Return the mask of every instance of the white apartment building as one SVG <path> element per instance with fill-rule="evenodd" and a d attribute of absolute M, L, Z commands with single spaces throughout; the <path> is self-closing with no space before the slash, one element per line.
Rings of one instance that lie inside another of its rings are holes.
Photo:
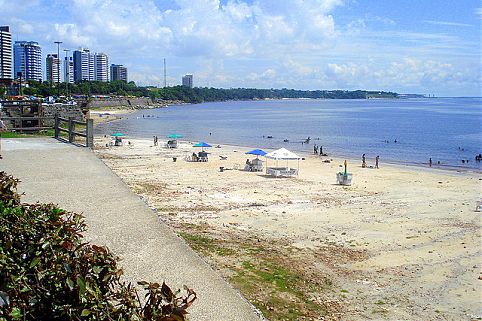
<path fill-rule="evenodd" d="M 12 40 L 10 31 L 8 26 L 0 26 L 0 79 L 12 79 Z"/>
<path fill-rule="evenodd" d="M 109 80 L 109 68 L 108 57 L 106 54 L 102 53 L 96 53 L 94 57 L 94 65 L 95 71 L 94 69 L 95 79 L 97 81 L 108 82 Z"/>
<path fill-rule="evenodd" d="M 94 55 L 87 49 L 82 48 L 73 52 L 73 57 L 74 79 L 75 82 L 79 82 L 84 80 L 91 81 L 95 80 L 94 65 Z"/>
<path fill-rule="evenodd" d="M 74 83 L 74 67 L 73 58 L 71 57 L 65 57 L 64 60 L 64 81 L 70 83 Z"/>

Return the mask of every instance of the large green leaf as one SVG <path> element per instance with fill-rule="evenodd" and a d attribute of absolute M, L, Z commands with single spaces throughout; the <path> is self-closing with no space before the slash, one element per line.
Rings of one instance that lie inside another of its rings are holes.
<path fill-rule="evenodd" d="M 80 276 L 78 276 L 77 279 L 77 284 L 79 287 L 79 291 L 81 296 L 83 296 L 85 293 L 85 280 Z"/>
<path fill-rule="evenodd" d="M 40 262 L 40 258 L 39 257 L 35 257 L 30 264 L 30 266 L 28 267 L 32 268 L 36 266 Z"/>

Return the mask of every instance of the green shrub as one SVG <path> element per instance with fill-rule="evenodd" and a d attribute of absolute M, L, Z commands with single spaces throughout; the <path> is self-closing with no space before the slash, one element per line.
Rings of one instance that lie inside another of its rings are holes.
<path fill-rule="evenodd" d="M 19 196 L 16 191 L 17 180 L 0 171 L 0 320 L 174 320 L 185 320 L 186 310 L 196 298 L 196 293 L 186 287 L 187 294 L 183 297 L 177 297 L 166 284 L 138 282 L 144 289 L 146 299 L 142 301 L 138 292 L 132 284 L 123 281 L 123 272 L 117 265 L 116 258 L 107 248 L 89 244 L 81 239 L 86 226 L 81 215 L 64 211 L 51 204 L 21 204 Z"/>

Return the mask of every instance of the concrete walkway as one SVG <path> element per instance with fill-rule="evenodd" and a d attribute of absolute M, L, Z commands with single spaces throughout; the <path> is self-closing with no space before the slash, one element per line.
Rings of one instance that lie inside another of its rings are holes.
<path fill-rule="evenodd" d="M 95 244 L 108 246 L 121 260 L 120 265 L 123 269 L 127 278 L 134 282 L 142 280 L 160 282 L 164 281 L 175 290 L 186 285 L 196 291 L 198 298 L 189 310 L 189 320 L 229 321 L 260 320 L 251 305 L 213 270 L 177 236 L 165 225 L 159 221 L 157 215 L 87 148 L 76 147 L 50 139 L 2 139 L 0 169 L 20 179 L 19 191 L 26 193 L 22 201 L 54 203 L 67 210 L 81 213 L 85 216 L 88 230 L 85 236 Z"/>

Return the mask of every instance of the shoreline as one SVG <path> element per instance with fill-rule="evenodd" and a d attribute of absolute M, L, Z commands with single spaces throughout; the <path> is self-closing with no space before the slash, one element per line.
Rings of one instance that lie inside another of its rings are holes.
<path fill-rule="evenodd" d="M 426 164 L 418 162 L 399 162 L 390 160 L 386 161 L 382 159 L 380 162 L 380 166 L 384 166 L 384 164 L 392 166 L 398 166 L 402 168 L 406 167 L 411 168 L 430 171 L 433 170 L 464 174 L 465 173 L 482 174 L 482 169 L 467 167 L 459 167 L 451 165 L 434 165 L 430 167 Z M 321 157 L 312 153 L 305 151 L 295 151 L 295 153 L 302 157 L 317 157 L 321 160 L 332 159 L 343 162 L 346 159 L 350 163 L 361 168 L 361 159 L 356 159 L 351 156 L 347 156 L 334 154 L 330 154 Z M 258 148 L 269 150 L 274 150 L 277 148 L 252 147 L 233 144 L 227 144 L 216 142 L 212 142 L 213 149 L 217 145 L 228 147 L 250 150 Z M 153 139 L 150 137 L 133 137 L 131 138 L 124 138 L 127 140 L 131 139 L 136 140 L 144 140 L 148 141 Z M 190 140 L 178 139 L 178 142 L 193 144 L 197 143 L 197 140 Z M 168 139 L 161 137 L 160 142 Z M 95 135 L 95 137 L 100 138 L 103 136 L 101 135 Z M 116 122 L 117 119 L 111 120 Z M 367 168 L 367 170 L 375 168 Z"/>
<path fill-rule="evenodd" d="M 416 168 L 422 170 L 437 170 L 444 171 L 462 173 L 460 174 L 467 173 L 482 174 L 482 169 L 471 168 L 465 167 L 460 167 L 448 165 L 435 165 L 431 167 L 422 165 L 425 163 L 410 162 L 406 162 L 386 161 L 381 160 L 380 165 L 386 164 L 392 166 L 398 166 L 402 167 Z M 333 154 L 334 155 L 329 154 L 321 157 L 318 155 L 304 151 L 296 151 L 295 154 L 304 157 L 317 157 L 321 160 L 330 159 L 330 158 L 335 159 L 339 161 L 345 160 L 345 159 L 353 164 L 360 164 L 362 160 L 358 160 L 350 156 L 337 155 Z M 213 146 L 218 145 L 230 147 L 243 148 L 248 150 L 252 150 L 260 147 L 248 147 L 240 145 L 211 143 Z M 181 141 L 187 143 L 197 143 L 192 141 Z M 275 148 L 266 148 L 264 149 L 275 150 Z M 361 168 L 361 165 L 354 165 L 357 166 Z M 369 167 L 366 169 L 375 169 Z M 138 138 L 141 139 L 148 139 L 146 138 Z"/>
<path fill-rule="evenodd" d="M 433 319 L 443 316 L 450 319 L 466 319 L 480 314 L 477 288 L 481 290 L 479 274 L 481 268 L 479 243 L 480 237 L 480 214 L 474 212 L 475 202 L 480 196 L 480 174 L 394 165 L 382 165 L 378 171 L 348 164 L 348 169 L 354 176 L 352 186 L 336 186 L 335 173 L 342 170 L 343 159 L 333 157 L 332 163 L 324 163 L 312 155 L 299 153 L 302 158 L 299 177 L 274 179 L 265 175 L 237 170 L 250 155 L 244 155 L 246 147 L 226 145 L 212 149 L 207 163 L 192 163 L 184 161 L 183 157 L 193 152 L 192 144 L 183 141 L 176 150 L 152 146 L 152 140 L 130 139 L 134 145 L 106 148 L 102 137 L 96 137 L 96 154 L 136 193 L 143 198 L 162 220 L 181 236 L 208 262 L 269 318 L 287 318 L 288 309 L 313 318 L 324 315 L 334 319 Z M 279 277 L 289 284 L 289 288 L 277 287 Z M 218 170 L 220 166 L 227 168 L 223 173 Z"/>
<path fill-rule="evenodd" d="M 428 158 L 425 160 L 400 160 L 395 156 L 392 158 L 385 159 L 383 155 L 379 153 L 381 163 L 405 166 L 410 166 L 430 169 L 431 168 L 452 171 L 482 173 L 482 165 L 480 165 L 474 160 L 473 156 L 467 155 L 460 156 L 460 158 L 451 159 L 454 157 L 444 155 L 440 159 L 434 158 L 433 164 L 432 168 L 428 166 Z M 333 157 L 350 159 L 356 163 L 358 163 L 359 158 L 361 164 L 361 156 L 364 151 L 360 151 L 359 155 L 352 155 L 341 153 L 332 153 Z M 278 147 L 284 147 L 294 152 L 301 153 L 311 154 L 311 151 L 299 150 L 298 146 L 292 147 L 291 144 L 298 145 L 298 142 L 294 142 L 287 143 L 279 142 Z M 470 159 L 470 164 L 475 166 L 467 166 L 460 164 L 462 159 Z M 141 139 L 152 139 L 150 135 L 146 137 L 142 135 L 132 136 L 132 138 Z M 259 141 L 261 144 L 256 148 L 276 148 L 270 147 L 263 147 L 263 139 L 259 137 Z M 373 158 L 377 155 L 375 153 L 374 155 L 368 156 L 367 159 Z M 312 143 L 318 143 L 317 139 L 312 139 Z M 138 110 L 133 110 L 126 114 L 127 115 Z M 222 142 L 212 143 L 215 144 L 226 144 Z M 232 143 L 228 143 L 225 145 L 236 145 Z M 378 151 L 383 153 L 383 147 Z M 442 162 L 441 164 L 437 164 L 438 160 Z M 387 152 L 389 155 L 393 153 L 389 151 Z M 174 106 L 183 106 L 181 105 L 171 105 Z M 204 137 L 205 139 L 209 139 L 209 137 Z"/>

